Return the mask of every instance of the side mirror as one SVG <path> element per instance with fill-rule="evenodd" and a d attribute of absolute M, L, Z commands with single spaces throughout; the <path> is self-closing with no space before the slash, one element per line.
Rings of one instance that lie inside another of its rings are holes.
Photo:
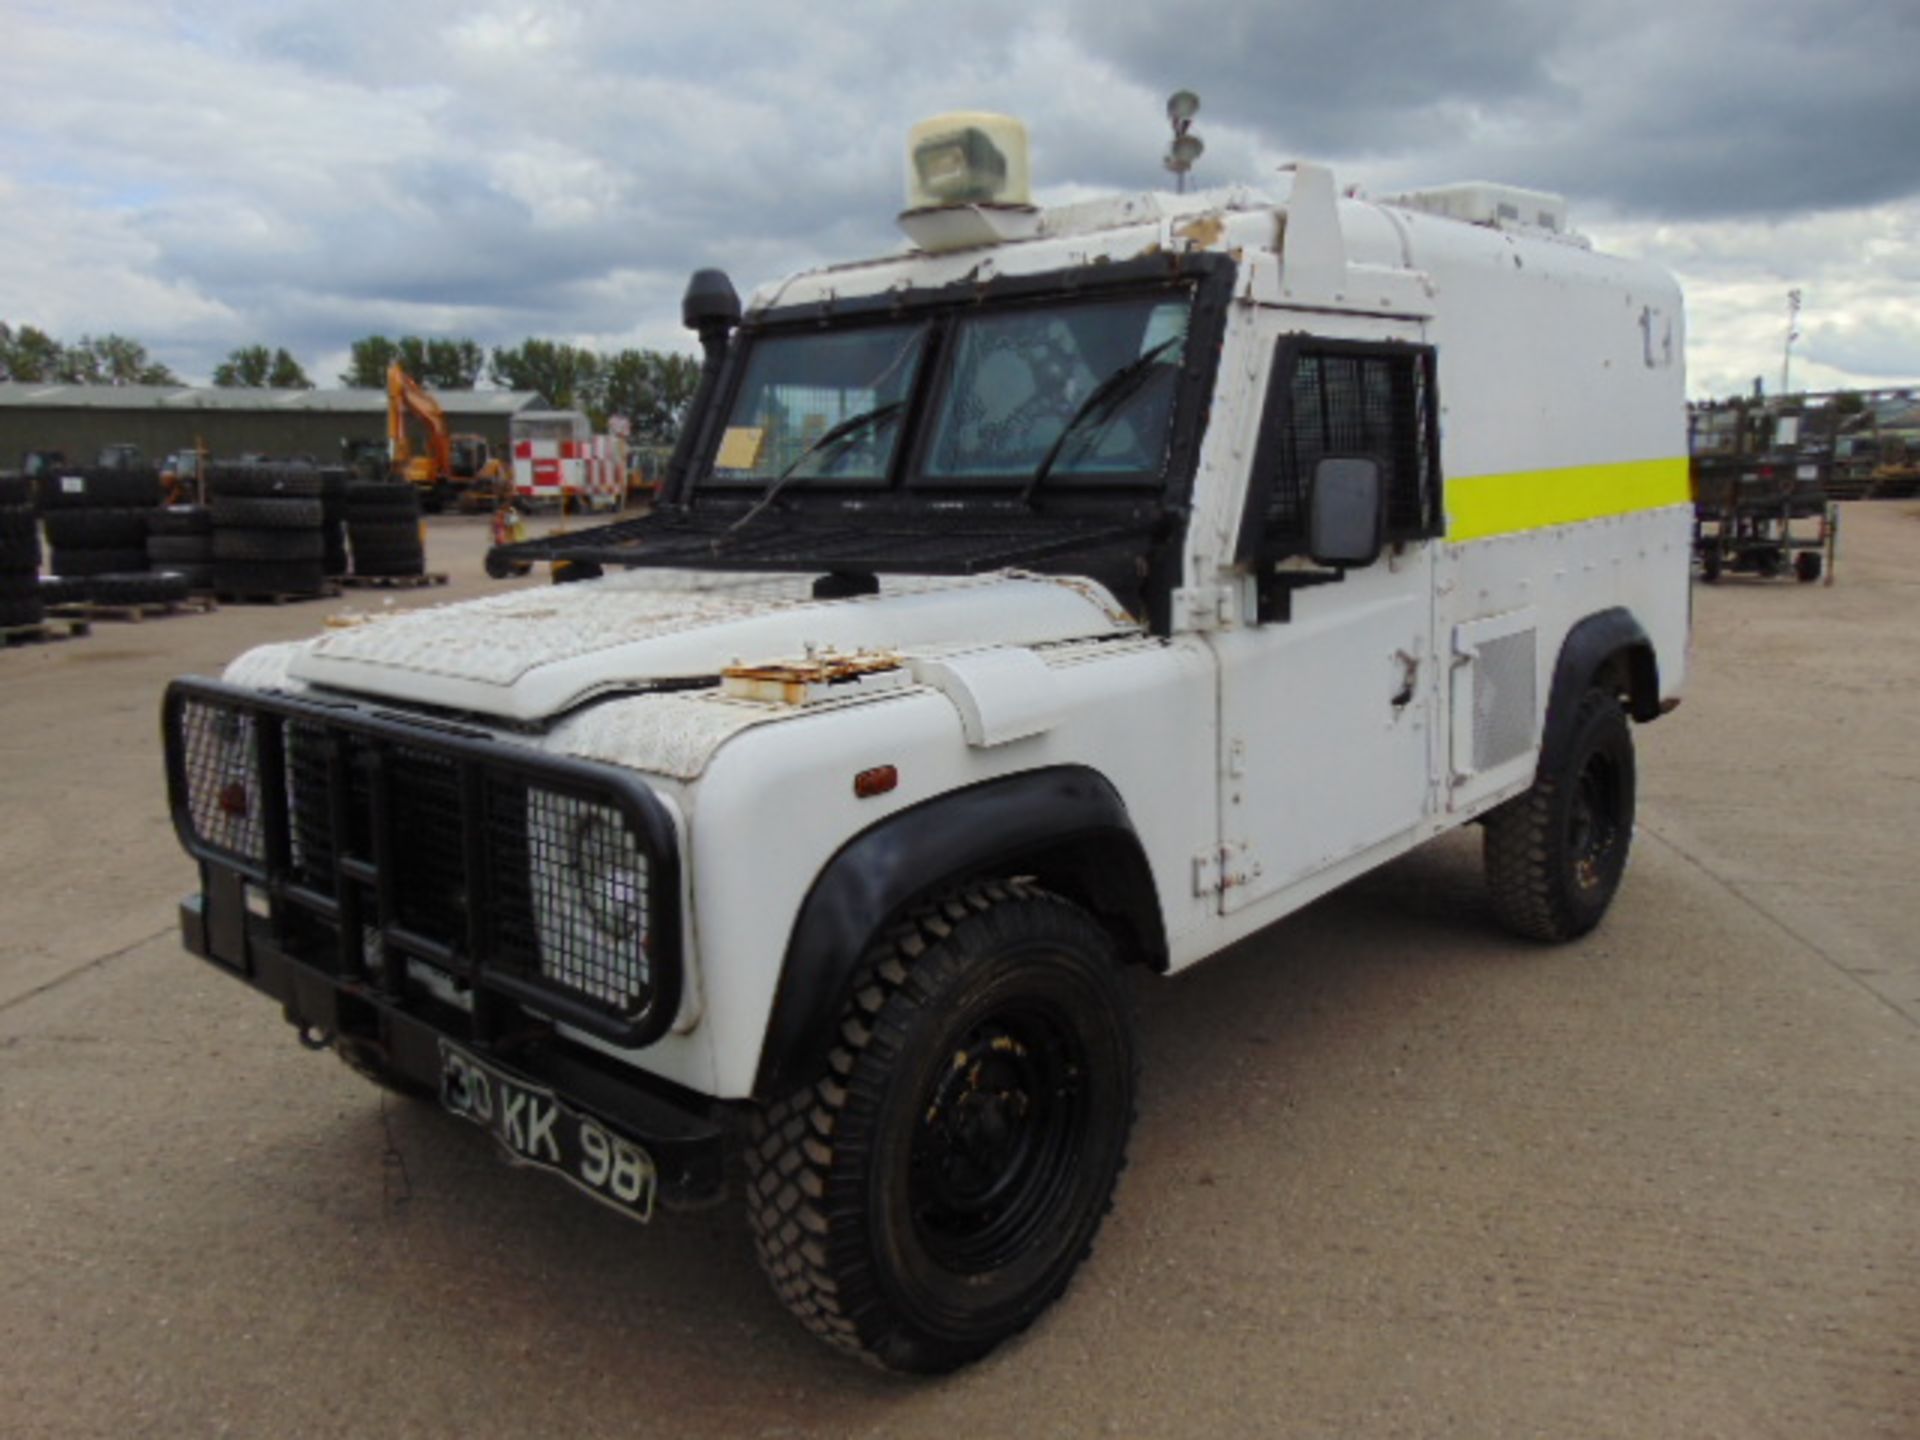
<path fill-rule="evenodd" d="M 1321 459 L 1315 467 L 1309 509 L 1309 551 L 1314 563 L 1337 567 L 1366 567 L 1378 559 L 1382 546 L 1384 507 L 1379 463 L 1372 458 L 1344 457 Z"/>

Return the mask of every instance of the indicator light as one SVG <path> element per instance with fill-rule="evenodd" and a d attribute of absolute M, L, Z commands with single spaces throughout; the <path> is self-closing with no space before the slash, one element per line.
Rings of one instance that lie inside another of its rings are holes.
<path fill-rule="evenodd" d="M 870 798 L 887 793 L 896 788 L 899 778 L 897 767 L 889 764 L 860 771 L 854 778 L 853 787 L 856 798 Z"/>

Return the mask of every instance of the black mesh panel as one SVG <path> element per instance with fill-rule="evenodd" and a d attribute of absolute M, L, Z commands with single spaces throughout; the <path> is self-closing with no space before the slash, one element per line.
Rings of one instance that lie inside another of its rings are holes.
<path fill-rule="evenodd" d="M 648 861 L 618 810 L 595 801 L 503 780 L 489 784 L 488 815 L 493 860 L 491 962 L 498 970 L 561 985 L 623 1013 L 637 1013 L 650 998 L 653 982 L 649 950 L 653 940 Z"/>
<path fill-rule="evenodd" d="M 191 700 L 180 708 L 179 740 L 186 783 L 186 801 L 192 829 L 204 843 L 257 864 L 264 860 L 265 844 L 258 776 L 259 762 L 257 720 L 251 715 Z"/>
<path fill-rule="evenodd" d="M 1437 458 L 1430 453 L 1430 352 L 1398 347 L 1389 350 L 1305 349 L 1292 351 L 1284 421 L 1265 450 L 1271 479 L 1264 516 L 1267 545 L 1285 552 L 1306 541 L 1308 498 L 1316 466 L 1326 457 L 1372 457 L 1379 463 L 1386 490 L 1386 538 L 1389 542 L 1437 534 Z"/>

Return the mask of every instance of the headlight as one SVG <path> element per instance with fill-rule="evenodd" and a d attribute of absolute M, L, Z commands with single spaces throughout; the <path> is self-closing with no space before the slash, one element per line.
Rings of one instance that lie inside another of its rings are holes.
<path fill-rule="evenodd" d="M 528 879 L 540 974 L 546 979 L 632 1014 L 650 998 L 654 980 L 652 958 L 651 874 L 647 856 L 619 812 L 609 805 L 533 786 L 526 791 Z"/>
<path fill-rule="evenodd" d="M 181 707 L 179 721 L 187 806 L 193 830 L 204 843 L 255 863 L 264 863 L 265 850 L 259 789 L 258 741 L 255 717 L 246 713 L 191 700 Z"/>
<path fill-rule="evenodd" d="M 572 845 L 575 876 L 584 903 L 595 924 L 607 937 L 622 941 L 640 939 L 645 917 L 646 861 L 635 848 L 631 835 L 605 811 L 586 815 L 575 826 Z"/>

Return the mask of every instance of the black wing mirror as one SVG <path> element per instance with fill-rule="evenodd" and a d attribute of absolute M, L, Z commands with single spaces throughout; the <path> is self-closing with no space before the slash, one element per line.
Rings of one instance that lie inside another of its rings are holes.
<path fill-rule="evenodd" d="M 1363 457 L 1322 458 L 1315 467 L 1309 510 L 1309 552 L 1315 564 L 1352 569 L 1370 565 L 1380 556 L 1384 523 L 1383 487 L 1379 464 L 1375 459 Z"/>

